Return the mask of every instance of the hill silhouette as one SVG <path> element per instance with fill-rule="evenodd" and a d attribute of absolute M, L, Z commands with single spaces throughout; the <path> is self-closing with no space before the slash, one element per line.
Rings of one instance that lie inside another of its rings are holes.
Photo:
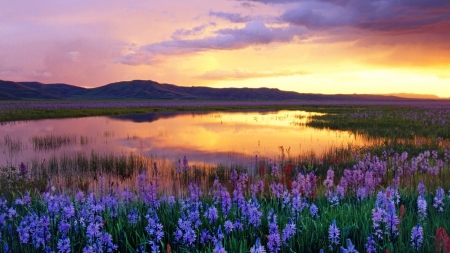
<path fill-rule="evenodd" d="M 390 95 L 380 95 L 342 94 L 332 95 L 301 93 L 289 91 L 284 91 L 274 88 L 215 88 L 194 86 L 190 87 L 179 86 L 171 84 L 163 84 L 149 80 L 138 80 L 117 82 L 94 88 L 89 89 L 62 83 L 54 84 L 44 84 L 37 82 L 18 82 L 4 81 L 0 80 L 0 100 L 46 100 L 50 99 L 67 100 L 177 100 L 220 100 L 249 101 L 288 101 L 305 100 L 312 101 L 331 100 L 335 101 L 346 100 L 370 100 L 374 101 L 401 100 L 407 100 L 406 98 L 402 98 Z"/>

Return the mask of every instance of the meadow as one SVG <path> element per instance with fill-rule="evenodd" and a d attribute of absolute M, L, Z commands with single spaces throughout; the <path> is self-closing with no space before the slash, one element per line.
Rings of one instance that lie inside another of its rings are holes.
<path fill-rule="evenodd" d="M 308 124 L 315 127 L 358 132 L 375 141 L 373 145 L 361 148 L 350 147 L 331 149 L 320 157 L 313 154 L 285 155 L 284 151 L 274 160 L 260 158 L 252 167 L 238 165 L 197 165 L 189 163 L 188 157 L 177 162 L 130 154 L 126 155 L 100 154 L 93 150 L 90 155 L 56 156 L 44 164 L 35 163 L 28 167 L 24 164 L 1 168 L 0 191 L 3 197 L 0 203 L 0 247 L 3 252 L 430 252 L 450 252 L 450 239 L 447 233 L 450 228 L 450 164 L 449 137 L 450 107 L 442 105 L 370 105 L 356 106 L 339 104 L 335 105 L 302 105 L 303 109 L 327 114 L 314 116 Z M 48 149 L 79 140 L 71 135 L 58 138 L 36 138 L 33 143 L 35 149 Z M 31 114 L 43 108 L 3 107 L 3 111 L 23 110 Z M 240 109 L 245 105 L 224 105 L 210 108 L 219 110 Z M 21 143 L 8 140 L 11 149 L 20 149 Z M 144 106 L 140 109 L 132 106 L 121 111 L 156 109 Z M 301 105 L 277 105 L 295 109 Z"/>

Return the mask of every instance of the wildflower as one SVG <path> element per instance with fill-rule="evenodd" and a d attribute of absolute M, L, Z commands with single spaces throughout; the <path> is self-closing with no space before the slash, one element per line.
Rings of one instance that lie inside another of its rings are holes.
<path fill-rule="evenodd" d="M 330 204 L 331 207 L 335 207 L 339 205 L 339 200 L 338 195 L 334 192 L 332 193 L 328 193 L 328 195 L 327 199 Z M 339 186 L 338 187 L 339 189 Z"/>
<path fill-rule="evenodd" d="M 229 220 L 227 220 L 226 222 L 225 220 L 224 227 L 226 234 L 230 234 L 232 231 L 234 227 L 233 223 Z"/>
<path fill-rule="evenodd" d="M 271 173 L 273 177 L 277 177 L 279 173 L 277 165 L 274 163 L 272 167 Z"/>
<path fill-rule="evenodd" d="M 139 222 L 140 222 L 141 219 L 140 218 L 139 211 L 136 209 L 132 209 L 134 210 L 131 210 L 127 217 L 130 225 L 133 226 L 134 226 Z"/>
<path fill-rule="evenodd" d="M 219 243 L 216 243 L 214 248 L 213 253 L 225 253 L 227 252 L 220 241 L 217 242 Z"/>
<path fill-rule="evenodd" d="M 277 252 L 279 252 L 281 245 L 281 241 L 278 227 L 277 222 L 277 215 L 273 213 L 272 209 L 269 214 L 268 218 L 269 222 L 270 220 L 269 227 L 268 244 L 267 245 L 270 253 Z"/>
<path fill-rule="evenodd" d="M 364 186 L 360 186 L 359 188 L 358 186 L 357 193 L 357 198 L 359 202 L 363 201 L 366 196 L 367 196 L 366 189 Z"/>
<path fill-rule="evenodd" d="M 159 221 L 159 219 L 155 211 L 151 209 L 149 209 L 147 216 L 146 214 L 146 218 L 148 221 L 148 226 L 144 228 L 148 234 L 150 238 L 149 244 L 150 244 L 153 253 L 154 252 L 159 252 L 159 243 L 162 239 L 164 237 L 163 226 Z"/>
<path fill-rule="evenodd" d="M 340 248 L 340 252 L 343 253 L 358 253 L 358 252 L 355 248 L 355 247 L 351 241 L 352 240 L 348 239 L 346 240 L 347 248 L 346 250 L 345 248 L 341 246 Z"/>
<path fill-rule="evenodd" d="M 241 220 L 237 219 L 236 220 L 233 225 L 234 229 L 238 230 L 237 231 L 241 230 L 242 232 L 243 228 L 243 224 L 239 221 Z"/>
<path fill-rule="evenodd" d="M 367 243 L 365 245 L 366 251 L 369 253 L 376 253 L 377 251 L 375 247 L 376 243 L 371 234 L 368 238 L 367 236 Z"/>
<path fill-rule="evenodd" d="M 282 236 L 282 240 L 285 245 L 287 245 L 289 244 L 289 240 L 296 234 L 296 227 L 292 220 L 286 225 L 287 226 L 283 229 Z"/>
<path fill-rule="evenodd" d="M 434 247 L 435 245 L 435 251 L 438 252 L 450 252 L 450 239 L 446 232 L 444 228 L 440 228 L 440 227 L 436 229 Z"/>
<path fill-rule="evenodd" d="M 412 229 L 411 234 L 411 245 L 415 250 L 419 250 L 423 242 L 423 228 L 418 224 Z"/>
<path fill-rule="evenodd" d="M 433 207 L 434 207 L 439 210 L 437 211 L 443 212 L 444 210 L 444 203 L 443 201 L 445 197 L 445 193 L 442 187 L 438 187 L 437 191 L 436 192 L 436 196 L 434 198 L 434 202 Z"/>
<path fill-rule="evenodd" d="M 209 232 L 208 230 L 204 229 L 203 229 L 200 236 L 200 243 L 202 244 L 206 244 L 210 242 L 212 238 L 212 237 Z"/>
<path fill-rule="evenodd" d="M 171 206 L 173 206 L 176 202 L 175 197 L 173 196 L 169 196 L 167 200 L 167 203 Z"/>
<path fill-rule="evenodd" d="M 70 239 L 66 237 L 58 240 L 57 247 L 59 253 L 70 253 L 71 251 L 70 243 Z"/>
<path fill-rule="evenodd" d="M 196 233 L 194 229 L 192 227 L 191 221 L 189 220 L 184 220 L 180 218 L 178 221 L 178 225 L 175 232 L 174 236 L 177 243 L 183 246 L 187 246 L 188 248 L 192 248 L 195 246 L 194 243 L 196 240 Z"/>
<path fill-rule="evenodd" d="M 417 201 L 418 211 L 418 215 L 419 221 L 423 222 L 426 219 L 427 215 L 427 203 L 424 197 L 423 196 L 419 196 Z"/>
<path fill-rule="evenodd" d="M 320 218 L 319 214 L 318 213 L 319 210 L 317 206 L 313 203 L 310 206 L 310 213 L 313 219 L 314 218 Z"/>
<path fill-rule="evenodd" d="M 41 246 L 43 250 L 49 242 L 51 237 L 50 230 L 49 231 L 50 225 L 50 219 L 46 216 L 42 216 L 40 217 L 33 213 L 28 215 L 23 218 L 19 225 L 17 229 L 18 235 L 19 233 L 20 242 L 24 244 L 28 244 L 31 238 L 31 244 L 37 249 L 41 248 Z"/>
<path fill-rule="evenodd" d="M 250 249 L 250 253 L 266 253 L 265 248 L 261 245 L 260 240 L 260 238 L 257 238 L 257 239 L 254 246 Z"/>
<path fill-rule="evenodd" d="M 384 222 L 386 226 L 386 229 L 385 234 L 389 235 L 392 238 L 396 238 L 398 235 L 398 228 L 399 220 L 396 214 L 395 213 L 395 206 L 394 209 L 388 209 L 384 218 Z"/>
<path fill-rule="evenodd" d="M 323 183 L 324 185 L 327 189 L 327 190 L 331 189 L 334 185 L 334 170 L 333 172 L 331 165 L 327 172 L 327 176 Z"/>
<path fill-rule="evenodd" d="M 336 245 L 340 244 L 340 231 L 338 227 L 336 226 L 336 222 L 334 219 L 331 226 L 330 226 L 328 230 L 329 234 L 328 239 L 329 237 L 330 244 L 331 242 L 330 247 L 332 248 Z"/>
<path fill-rule="evenodd" d="M 214 224 L 217 219 L 219 218 L 218 213 L 218 211 L 215 206 L 210 206 L 205 212 L 204 216 L 209 220 L 210 224 Z"/>

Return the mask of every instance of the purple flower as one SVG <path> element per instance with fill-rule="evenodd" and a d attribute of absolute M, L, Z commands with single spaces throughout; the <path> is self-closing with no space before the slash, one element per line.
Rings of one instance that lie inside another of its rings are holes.
<path fill-rule="evenodd" d="M 282 236 L 282 240 L 285 245 L 289 245 L 289 241 L 296 233 L 296 227 L 292 220 L 286 225 L 287 226 L 283 229 Z"/>
<path fill-rule="evenodd" d="M 310 206 L 310 213 L 312 218 L 318 218 L 320 217 L 318 213 L 319 210 L 317 206 L 313 203 Z"/>
<path fill-rule="evenodd" d="M 267 247 L 268 247 L 270 253 L 275 252 L 275 253 L 280 251 L 281 245 L 281 240 L 279 231 L 277 223 L 277 218 L 276 214 L 273 213 L 272 209 L 269 214 L 268 219 L 270 221 L 269 226 L 269 231 Z"/>
<path fill-rule="evenodd" d="M 24 217 L 20 223 L 17 229 L 21 243 L 28 244 L 31 238 L 31 244 L 37 249 L 41 248 L 45 249 L 50 240 L 51 236 L 50 231 L 50 219 L 46 216 L 42 216 L 40 217 L 33 213 Z"/>
<path fill-rule="evenodd" d="M 59 223 L 58 230 L 63 236 L 67 235 L 68 232 L 71 227 L 71 226 L 67 221 L 63 220 L 62 219 Z"/>
<path fill-rule="evenodd" d="M 340 248 L 340 252 L 343 253 L 358 253 L 358 252 L 355 248 L 355 247 L 351 241 L 352 240 L 348 239 L 346 240 L 347 248 L 346 250 L 345 248 L 341 246 Z"/>
<path fill-rule="evenodd" d="M 424 184 L 422 179 L 421 181 L 418 185 L 418 191 L 420 196 L 424 196 L 426 191 L 425 185 Z"/>
<path fill-rule="evenodd" d="M 327 190 L 329 190 L 333 188 L 334 186 L 334 170 L 333 172 L 331 165 L 327 172 L 327 176 L 323 183 Z"/>
<path fill-rule="evenodd" d="M 336 222 L 337 221 L 333 220 L 332 224 L 329 228 L 328 231 L 329 235 L 328 238 L 330 242 L 330 247 L 333 248 L 338 245 L 340 244 L 340 231 L 338 227 L 336 226 Z"/>
<path fill-rule="evenodd" d="M 225 253 L 227 252 L 220 241 L 218 241 L 215 245 L 213 252 L 214 253 Z"/>
<path fill-rule="evenodd" d="M 66 237 L 64 238 L 59 239 L 57 245 L 58 253 L 69 253 L 71 252 L 70 239 Z"/>
<path fill-rule="evenodd" d="M 209 232 L 208 230 L 204 229 L 201 234 L 200 237 L 200 242 L 201 244 L 205 244 L 209 243 L 212 239 L 212 237 Z"/>
<path fill-rule="evenodd" d="M 424 197 L 425 196 L 420 195 L 418 198 L 417 202 L 418 210 L 418 217 L 421 222 L 425 220 L 427 216 L 427 203 Z"/>
<path fill-rule="evenodd" d="M 419 250 L 423 242 L 423 228 L 418 224 L 412 229 L 411 234 L 411 245 L 415 250 Z"/>
<path fill-rule="evenodd" d="M 233 223 L 229 220 L 225 221 L 224 225 L 224 229 L 226 234 L 230 234 L 234 228 L 234 227 Z"/>
<path fill-rule="evenodd" d="M 376 247 L 376 243 L 371 234 L 367 239 L 367 243 L 365 245 L 366 251 L 369 253 L 375 253 L 377 252 Z"/>
<path fill-rule="evenodd" d="M 445 193 L 442 187 L 439 186 L 436 192 L 436 196 L 434 198 L 434 202 L 433 207 L 434 207 L 439 210 L 437 211 L 443 212 L 444 210 L 444 202 L 443 202 L 445 197 Z"/>
<path fill-rule="evenodd" d="M 139 221 L 140 223 L 141 217 L 140 219 L 139 211 L 136 209 L 132 209 L 134 210 L 131 210 L 127 217 L 130 225 L 133 226 L 135 226 Z"/>
<path fill-rule="evenodd" d="M 211 206 L 206 210 L 204 215 L 209 221 L 209 222 L 211 225 L 214 224 L 219 217 L 218 215 L 218 211 L 216 207 L 215 206 Z"/>
<path fill-rule="evenodd" d="M 265 248 L 261 245 L 260 240 L 260 238 L 257 238 L 257 239 L 254 246 L 250 249 L 250 253 L 266 253 Z"/>
<path fill-rule="evenodd" d="M 244 230 L 243 229 L 243 225 L 238 218 L 237 220 L 236 218 L 236 220 L 233 225 L 235 230 L 240 231 Z"/>
<path fill-rule="evenodd" d="M 159 252 L 159 243 L 162 239 L 164 237 L 163 226 L 160 222 L 158 217 L 156 213 L 153 209 L 149 209 L 146 218 L 148 221 L 148 225 L 144 228 L 147 233 L 149 237 L 149 245 L 151 246 L 152 252 Z"/>
<path fill-rule="evenodd" d="M 196 240 L 196 233 L 191 224 L 190 220 L 184 220 L 180 218 L 178 221 L 178 225 L 175 232 L 174 236 L 175 238 L 175 242 L 181 246 L 182 247 L 191 248 L 195 247 L 194 243 Z"/>

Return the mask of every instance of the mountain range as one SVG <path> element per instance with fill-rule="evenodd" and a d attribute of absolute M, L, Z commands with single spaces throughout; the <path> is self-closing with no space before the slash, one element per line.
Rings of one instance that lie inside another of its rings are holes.
<path fill-rule="evenodd" d="M 266 101 L 270 100 L 274 101 L 303 100 L 376 100 L 380 101 L 389 100 L 404 100 L 409 98 L 401 97 L 402 94 L 384 95 L 377 95 L 345 94 L 332 95 L 301 93 L 270 88 L 215 88 L 194 86 L 190 87 L 179 86 L 171 84 L 162 84 L 149 80 L 141 80 L 125 81 L 108 84 L 97 88 L 85 88 L 61 83 L 53 84 L 45 84 L 37 82 L 20 82 L 4 81 L 0 80 L 0 100 L 125 100 L 230 100 L 234 100 L 241 101 L 245 100 Z M 425 97 L 428 99 L 440 99 L 437 97 Z"/>

